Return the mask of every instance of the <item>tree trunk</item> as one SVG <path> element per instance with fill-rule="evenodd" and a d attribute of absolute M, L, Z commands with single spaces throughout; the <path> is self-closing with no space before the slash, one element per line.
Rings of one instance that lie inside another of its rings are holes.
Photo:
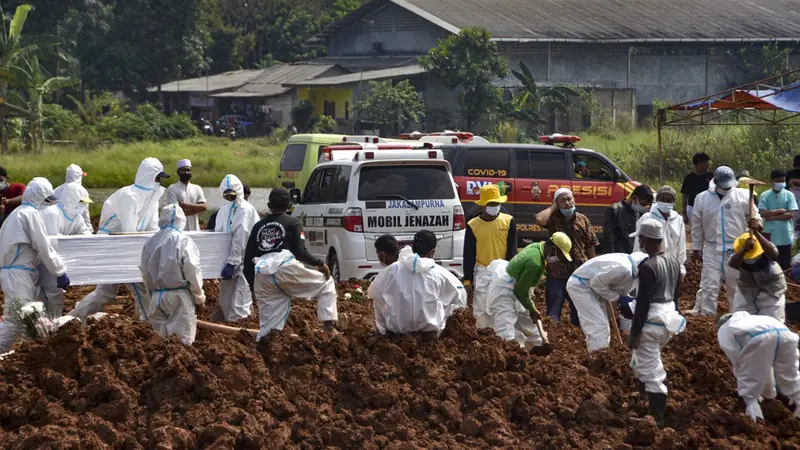
<path fill-rule="evenodd" d="M 4 111 L 0 110 L 0 153 L 7 154 L 9 150 L 8 144 L 9 142 L 8 137 L 8 133 L 6 120 L 6 116 Z M 0 97 L 4 103 L 7 97 L 8 88 L 8 84 L 4 81 L 0 86 Z"/>

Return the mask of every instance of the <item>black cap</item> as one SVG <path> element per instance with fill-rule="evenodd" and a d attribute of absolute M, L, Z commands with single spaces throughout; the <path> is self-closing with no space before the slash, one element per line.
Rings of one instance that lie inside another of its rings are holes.
<path fill-rule="evenodd" d="M 0 176 L 8 177 L 7 171 L 4 167 L 0 167 Z"/>
<path fill-rule="evenodd" d="M 428 230 L 421 230 L 414 235 L 412 246 L 413 252 L 422 256 L 427 255 L 436 248 L 437 242 L 436 234 Z"/>
<path fill-rule="evenodd" d="M 270 193 L 268 200 L 270 207 L 281 209 L 290 207 L 291 202 L 291 198 L 288 190 L 284 188 L 274 188 Z"/>
<path fill-rule="evenodd" d="M 157 176 L 157 178 L 170 178 L 171 176 L 165 172 L 161 171 Z"/>

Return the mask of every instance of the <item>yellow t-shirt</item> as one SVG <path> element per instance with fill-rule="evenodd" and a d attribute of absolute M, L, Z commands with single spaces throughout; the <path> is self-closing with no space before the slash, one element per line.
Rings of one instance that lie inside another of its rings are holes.
<path fill-rule="evenodd" d="M 505 259 L 507 254 L 508 235 L 512 219 L 510 214 L 500 213 L 497 218 L 491 221 L 485 221 L 479 216 L 472 219 L 467 223 L 475 236 L 476 246 L 476 263 L 483 266 L 487 266 L 493 261 L 497 259 Z"/>

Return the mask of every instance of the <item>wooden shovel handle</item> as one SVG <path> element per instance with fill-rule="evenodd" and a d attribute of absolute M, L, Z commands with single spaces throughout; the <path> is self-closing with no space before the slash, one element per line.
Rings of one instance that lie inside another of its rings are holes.
<path fill-rule="evenodd" d="M 615 318 L 613 307 L 610 302 L 605 302 L 610 324 L 617 338 L 621 345 L 625 345 L 625 343 L 622 339 L 621 335 L 618 328 L 616 317 Z"/>
<path fill-rule="evenodd" d="M 218 332 L 231 335 L 236 335 L 242 330 L 255 337 L 259 332 L 258 330 L 249 329 L 243 328 L 237 328 L 208 322 L 199 320 L 197 322 L 197 328 L 202 329 Z"/>
<path fill-rule="evenodd" d="M 749 187 L 749 206 L 750 216 L 751 220 L 755 215 L 754 198 L 754 185 L 750 184 Z M 749 234 L 752 239 L 753 236 L 753 232 L 752 227 L 749 231 Z"/>

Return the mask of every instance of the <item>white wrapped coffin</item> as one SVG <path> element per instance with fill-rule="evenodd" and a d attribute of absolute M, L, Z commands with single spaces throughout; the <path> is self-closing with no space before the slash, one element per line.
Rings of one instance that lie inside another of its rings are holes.
<path fill-rule="evenodd" d="M 52 236 L 49 240 L 65 262 L 69 278 L 72 285 L 119 284 L 143 281 L 139 270 L 142 249 L 145 243 L 154 233 L 118 235 Z M 203 279 L 218 279 L 229 255 L 232 237 L 232 233 L 210 232 L 185 232 L 199 247 Z M 40 284 L 46 286 L 56 286 L 55 278 L 41 264 L 39 268 Z"/>

